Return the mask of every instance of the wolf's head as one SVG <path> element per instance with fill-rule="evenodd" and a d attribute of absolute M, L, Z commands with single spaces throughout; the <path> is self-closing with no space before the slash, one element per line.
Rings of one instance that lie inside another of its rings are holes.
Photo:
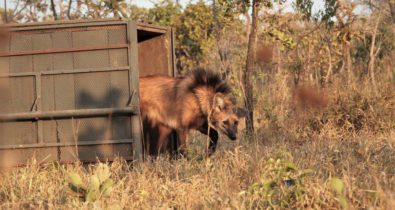
<path fill-rule="evenodd" d="M 246 115 L 246 110 L 242 108 L 237 107 L 234 101 L 230 96 L 231 94 L 231 88 L 227 82 L 223 80 L 219 74 L 213 71 L 202 69 L 197 69 L 185 77 L 184 84 L 188 87 L 187 90 L 193 92 L 199 100 L 202 111 L 209 116 L 209 124 L 218 131 L 228 136 L 232 140 L 237 140 L 238 126 L 239 119 Z"/>
<path fill-rule="evenodd" d="M 228 136 L 232 140 L 236 140 L 238 136 L 238 125 L 240 118 L 245 117 L 248 112 L 244 109 L 236 106 L 229 96 L 219 93 L 217 93 L 214 98 L 214 102 L 210 117 L 209 116 L 210 125 L 220 132 Z"/>

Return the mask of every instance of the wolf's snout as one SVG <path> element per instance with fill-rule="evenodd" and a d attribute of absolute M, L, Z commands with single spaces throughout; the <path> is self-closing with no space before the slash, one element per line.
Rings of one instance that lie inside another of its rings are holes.
<path fill-rule="evenodd" d="M 236 140 L 237 138 L 237 134 L 236 133 L 231 131 L 232 132 L 228 132 L 228 137 L 232 140 Z"/>

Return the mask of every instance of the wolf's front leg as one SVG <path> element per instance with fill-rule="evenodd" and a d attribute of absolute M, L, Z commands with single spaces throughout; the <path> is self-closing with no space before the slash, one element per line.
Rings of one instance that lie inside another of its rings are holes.
<path fill-rule="evenodd" d="M 216 130 L 212 129 L 211 128 L 209 132 L 210 142 L 208 148 L 208 156 L 210 156 L 214 154 L 216 150 L 218 139 L 218 132 Z"/>
<path fill-rule="evenodd" d="M 208 124 L 206 121 L 198 130 L 202 133 L 206 135 L 209 135 L 210 139 L 209 145 L 207 149 L 208 149 L 207 154 L 209 156 L 210 156 L 215 153 L 219 136 L 218 131 L 212 128 L 209 129 Z"/>
<path fill-rule="evenodd" d="M 181 130 L 177 130 L 177 132 L 179 143 L 179 152 L 182 157 L 186 157 L 187 151 L 187 131 Z"/>

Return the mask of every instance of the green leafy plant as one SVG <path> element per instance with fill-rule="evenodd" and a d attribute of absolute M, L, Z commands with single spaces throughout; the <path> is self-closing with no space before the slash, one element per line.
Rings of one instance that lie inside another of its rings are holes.
<path fill-rule="evenodd" d="M 92 174 L 87 176 L 85 180 L 76 172 L 71 172 L 67 173 L 67 179 L 68 185 L 72 192 L 76 193 L 77 197 L 81 197 L 87 202 L 93 202 L 99 199 L 104 196 L 109 196 L 113 189 L 114 183 L 112 179 L 110 178 L 111 174 L 108 166 L 104 164 L 100 163 L 95 168 Z"/>
<path fill-rule="evenodd" d="M 329 182 L 331 188 L 335 193 L 339 203 L 342 207 L 344 209 L 348 209 L 348 203 L 346 198 L 344 184 L 342 180 L 338 178 L 332 178 Z"/>
<path fill-rule="evenodd" d="M 254 202 L 249 205 L 253 208 L 261 208 L 265 209 L 269 208 L 291 208 L 293 203 L 301 199 L 305 192 L 304 185 L 304 178 L 309 175 L 313 174 L 313 171 L 309 169 L 305 170 L 298 169 L 292 161 L 292 157 L 289 153 L 281 151 L 279 152 L 277 157 L 269 159 L 264 166 L 262 178 L 261 182 L 256 182 L 251 185 L 248 191 L 248 195 L 253 197 Z"/>

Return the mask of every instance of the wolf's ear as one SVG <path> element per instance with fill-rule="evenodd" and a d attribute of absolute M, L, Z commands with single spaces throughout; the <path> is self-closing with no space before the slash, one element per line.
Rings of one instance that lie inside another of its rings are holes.
<path fill-rule="evenodd" d="M 248 110 L 244 108 L 238 107 L 236 107 L 235 110 L 235 112 L 238 118 L 242 118 L 247 116 L 248 112 Z"/>
<path fill-rule="evenodd" d="M 214 103 L 215 103 L 214 105 L 215 109 L 223 110 L 225 106 L 225 102 L 224 99 L 220 96 L 222 95 L 217 94 L 215 97 Z"/>

